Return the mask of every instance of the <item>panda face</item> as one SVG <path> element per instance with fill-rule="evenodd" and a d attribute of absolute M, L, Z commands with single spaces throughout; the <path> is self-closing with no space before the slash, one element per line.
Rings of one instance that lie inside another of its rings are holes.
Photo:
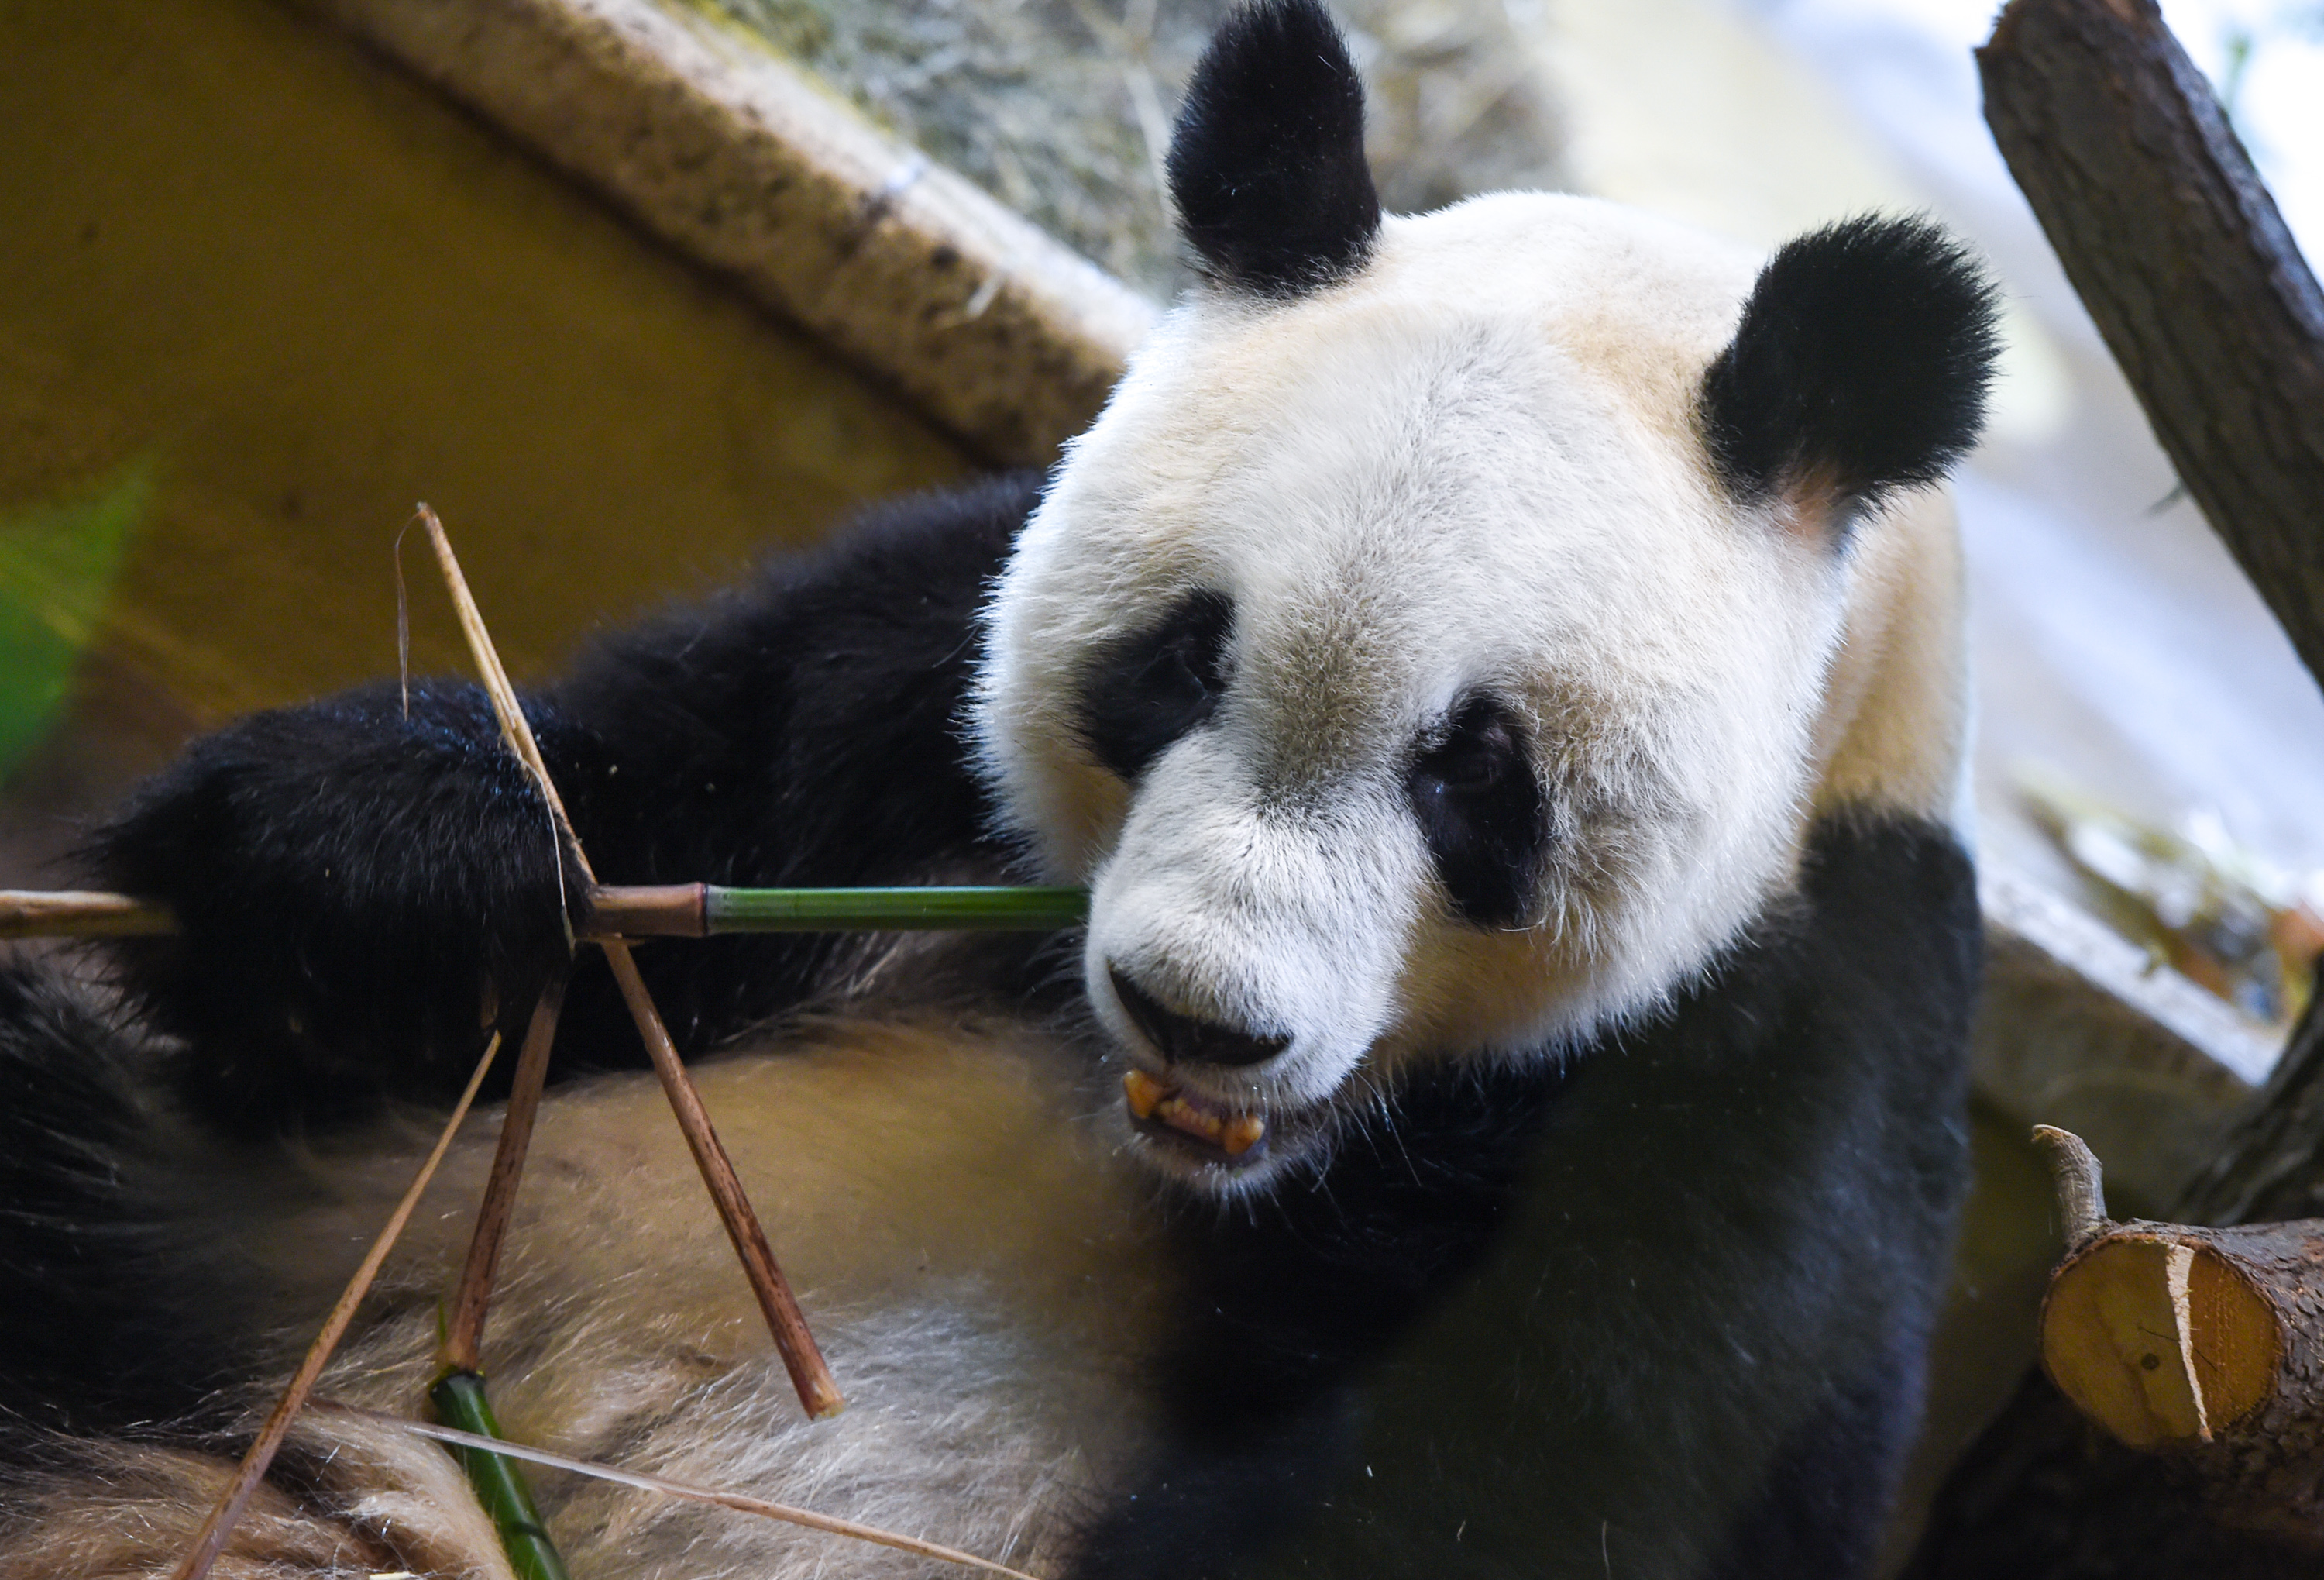
<path fill-rule="evenodd" d="M 1894 490 L 1935 481 L 1975 438 L 1994 346 L 1991 291 L 1959 248 L 1923 221 L 1858 219 L 1799 239 L 1761 261 L 1685 228 L 1582 198 L 1499 194 L 1416 219 L 1381 216 L 1361 154 L 1361 96 L 1342 41 L 1318 0 L 1257 0 L 1223 23 L 1191 81 L 1168 162 L 1182 226 L 1207 275 L 1140 349 L 1103 416 L 1068 451 L 991 599 L 971 728 L 1002 817 L 1056 880 L 1092 888 L 1084 982 L 1125 1065 L 1128 1109 L 1146 1155 L 1172 1175 L 1230 1194 L 1322 1157 L 1342 1125 L 1389 1112 L 1396 1078 L 1422 1060 L 1554 1057 L 1609 1025 L 1651 1010 L 1790 886 L 1811 818 L 1835 802 L 1899 793 L 1927 811 L 1959 736 L 1940 703 L 1895 675 L 1950 676 L 1939 621 L 1907 605 L 1947 577 L 1883 505 Z"/>
<path fill-rule="evenodd" d="M 1175 1121 L 1144 1125 L 1157 1162 L 1231 1189 L 1251 1185 L 1320 1147 L 1406 1062 L 1434 1050 L 1517 1054 L 1552 1046 L 1650 1004 L 1731 936 L 1789 876 L 1803 824 L 1820 686 L 1840 628 L 1847 567 L 1821 533 L 1734 504 L 1715 477 L 1692 417 L 1692 389 L 1730 332 L 1753 261 L 1645 217 L 1576 199 L 1502 197 L 1388 226 L 1360 277 L 1291 302 L 1198 291 L 1143 350 L 1104 418 L 1078 443 L 1022 539 L 992 605 L 978 729 L 1003 802 L 1053 876 L 1093 890 L 1084 974 L 1098 1012 Z M 1265 1141 L 1230 1158 L 1208 1130 L 1257 1118 Z"/>

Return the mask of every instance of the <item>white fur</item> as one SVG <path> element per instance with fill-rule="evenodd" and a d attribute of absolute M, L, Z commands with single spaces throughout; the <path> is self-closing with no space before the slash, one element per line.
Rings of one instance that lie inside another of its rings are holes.
<path fill-rule="evenodd" d="M 1908 512 L 1866 522 L 1842 554 L 1812 498 L 1740 513 L 1710 471 L 1692 413 L 1701 374 L 1731 336 L 1759 259 L 1671 223 L 1582 198 L 1501 194 L 1420 218 L 1388 218 L 1373 264 L 1351 282 L 1288 303 L 1197 290 L 1143 347 L 1102 418 L 1072 449 L 992 598 L 975 721 L 982 766 L 1052 877 L 1093 887 L 1088 980 L 1102 1015 L 1130 1047 L 1137 1037 L 1105 984 L 1111 963 L 1184 1012 L 1292 1040 L 1285 1054 L 1249 1071 L 1171 1073 L 1216 1099 L 1291 1121 L 1352 1107 L 1420 1049 L 1502 1054 L 1562 1045 L 1654 1007 L 1790 884 L 1812 814 L 1837 800 L 1939 810 L 1960 755 L 1949 524 Z M 1529 926 L 1486 937 L 1450 914 L 1402 789 L 1413 745 L 1477 688 L 1517 706 L 1557 833 Z M 1196 587 L 1235 600 L 1229 683 L 1212 723 L 1176 743 L 1130 791 L 1078 742 L 1075 698 L 1094 659 Z M 1268 1170 L 1192 1169 L 1222 1189 L 1254 1187 Z"/>

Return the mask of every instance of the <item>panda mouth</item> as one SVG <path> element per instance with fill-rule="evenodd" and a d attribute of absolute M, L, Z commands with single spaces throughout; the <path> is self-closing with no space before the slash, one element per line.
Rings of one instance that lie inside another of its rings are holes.
<path fill-rule="evenodd" d="M 1240 1169 L 1258 1162 L 1268 1154 L 1268 1120 L 1253 1113 L 1234 1111 L 1194 1093 L 1167 1084 L 1135 1067 L 1122 1076 L 1125 1101 L 1135 1125 L 1143 1133 L 1190 1151 L 1204 1160 Z"/>

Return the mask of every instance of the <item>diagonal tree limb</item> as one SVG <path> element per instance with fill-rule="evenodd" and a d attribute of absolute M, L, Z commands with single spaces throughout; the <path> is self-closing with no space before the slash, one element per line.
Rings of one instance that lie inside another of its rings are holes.
<path fill-rule="evenodd" d="M 2324 671 L 2324 294 L 2207 82 L 2164 25 L 2153 0 L 2014 0 L 1978 55 L 1988 123 L 2003 155 L 2188 491 L 2276 615 L 2312 676 Z"/>

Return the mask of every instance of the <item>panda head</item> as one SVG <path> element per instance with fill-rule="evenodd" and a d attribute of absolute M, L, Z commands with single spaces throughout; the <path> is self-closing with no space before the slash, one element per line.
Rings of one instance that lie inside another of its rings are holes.
<path fill-rule="evenodd" d="M 1361 150 L 1362 92 L 1320 0 L 1260 0 L 1226 21 L 1193 79 L 1168 160 L 1182 228 L 1204 277 L 1140 349 L 1102 417 L 1067 453 L 992 598 L 972 727 L 999 804 L 1053 879 L 1091 886 L 1085 984 L 1124 1061 L 1139 1149 L 1168 1173 L 1228 1195 L 1316 1160 L 1417 1061 L 1553 1057 L 1612 1023 L 1651 1011 L 1792 885 L 1810 821 L 1829 811 L 1945 817 L 1956 786 L 1961 688 L 1949 521 L 1910 500 L 1974 442 L 1995 344 L 1991 291 L 1960 248 L 1923 221 L 1863 219 L 1812 233 L 1764 260 L 1656 218 L 1572 196 L 1489 195 L 1420 218 L 1382 216 Z"/>

